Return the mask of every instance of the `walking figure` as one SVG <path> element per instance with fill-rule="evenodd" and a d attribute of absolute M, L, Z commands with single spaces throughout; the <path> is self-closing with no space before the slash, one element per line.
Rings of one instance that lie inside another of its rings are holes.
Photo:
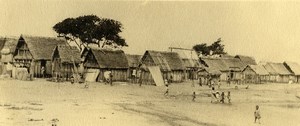
<path fill-rule="evenodd" d="M 259 106 L 257 105 L 256 104 L 256 109 L 254 113 L 255 118 L 255 122 L 254 122 L 255 124 L 257 120 L 260 125 L 260 122 L 261 114 L 260 116 Z"/>
<path fill-rule="evenodd" d="M 112 81 L 113 77 L 112 72 L 110 72 L 109 76 L 110 80 L 110 84 L 112 87 L 112 83 L 113 79 Z"/>
<path fill-rule="evenodd" d="M 192 97 L 193 97 L 192 101 L 195 102 L 196 94 L 194 90 Z"/>
<path fill-rule="evenodd" d="M 225 95 L 224 91 L 223 93 L 222 91 L 221 96 L 220 102 L 223 103 L 224 103 Z"/>
<path fill-rule="evenodd" d="M 214 87 L 212 87 L 211 94 L 211 103 L 215 102 L 216 98 L 216 93 Z"/>
<path fill-rule="evenodd" d="M 164 85 L 166 86 L 166 92 L 164 94 L 166 97 L 169 93 L 169 89 L 168 84 Z"/>
<path fill-rule="evenodd" d="M 227 95 L 228 103 L 231 103 L 231 99 L 230 92 L 229 90 Z"/>

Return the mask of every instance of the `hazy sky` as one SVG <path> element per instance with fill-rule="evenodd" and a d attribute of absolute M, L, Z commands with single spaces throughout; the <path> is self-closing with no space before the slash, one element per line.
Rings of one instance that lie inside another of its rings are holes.
<path fill-rule="evenodd" d="M 263 60 L 280 62 L 285 61 L 296 61 L 300 63 L 300 3 L 296 2 L 157 2 L 136 1 L 134 2 L 104 2 L 93 0 L 64 0 L 55 0 L 51 1 L 45 0 L 22 0 L 18 1 L 6 0 L 0 0 L 0 36 L 19 36 L 20 34 L 44 36 L 56 36 L 55 32 L 52 30 L 52 26 L 66 18 L 71 17 L 76 17 L 82 15 L 94 14 L 100 17 L 111 18 L 120 21 L 123 25 L 124 29 L 121 35 L 127 40 L 129 47 L 124 49 L 127 53 L 138 54 L 143 54 L 146 49 L 157 50 L 167 50 L 169 46 L 177 46 L 189 48 L 198 43 L 211 43 L 221 37 L 225 45 L 225 49 L 228 53 L 233 55 L 238 54 L 254 56 L 258 61 Z"/>

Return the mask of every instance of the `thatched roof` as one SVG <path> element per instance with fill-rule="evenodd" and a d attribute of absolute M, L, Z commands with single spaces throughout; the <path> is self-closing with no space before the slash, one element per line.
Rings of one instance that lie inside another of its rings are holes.
<path fill-rule="evenodd" d="M 143 55 L 134 55 L 126 54 L 126 55 L 128 62 L 129 67 L 138 67 L 140 60 L 142 56 Z"/>
<path fill-rule="evenodd" d="M 143 56 L 141 62 L 143 63 L 147 63 L 143 60 L 145 60 L 145 58 L 149 56 L 152 60 L 152 64 L 160 66 L 160 69 L 163 71 L 180 70 L 184 70 L 185 68 L 183 63 L 178 54 L 174 52 L 169 52 L 157 51 L 147 50 Z"/>
<path fill-rule="evenodd" d="M 261 75 L 269 75 L 269 73 L 265 68 L 264 66 L 260 65 L 249 65 L 246 67 L 250 67 L 256 74 Z"/>
<path fill-rule="evenodd" d="M 247 65 L 257 65 L 257 64 L 254 58 L 249 56 L 237 55 L 234 57 L 237 58 L 241 60 L 241 61 Z"/>
<path fill-rule="evenodd" d="M 3 55 L 13 53 L 15 49 L 18 42 L 18 39 L 16 38 L 6 38 L 4 39 L 3 37 L 2 41 L 0 40 L 3 45 L 1 49 L 1 54 L 5 54 Z"/>
<path fill-rule="evenodd" d="M 279 75 L 277 74 L 282 75 L 291 75 L 292 73 L 285 67 L 283 63 L 268 63 L 264 66 L 269 73 L 275 75 Z"/>
<path fill-rule="evenodd" d="M 80 57 L 80 52 L 78 48 L 74 46 L 64 45 L 59 45 L 57 46 L 56 46 L 53 52 L 53 56 L 54 56 L 56 52 L 57 54 L 61 60 L 61 63 L 73 63 L 73 61 L 76 63 L 80 63 L 81 58 Z"/>
<path fill-rule="evenodd" d="M 0 51 L 1 51 L 5 44 L 6 38 L 0 38 Z"/>
<path fill-rule="evenodd" d="M 240 71 L 244 69 L 247 66 L 238 59 L 234 58 L 201 58 L 201 63 L 203 64 L 210 69 L 214 70 L 225 71 L 231 71 L 229 70 Z"/>
<path fill-rule="evenodd" d="M 128 67 L 128 62 L 127 58 L 125 54 L 122 50 L 118 50 L 112 51 L 114 50 L 100 49 L 90 49 L 90 50 L 94 56 L 99 66 L 99 68 L 112 69 L 127 69 Z"/>
<path fill-rule="evenodd" d="M 57 45 L 63 45 L 67 44 L 65 40 L 56 38 L 46 37 L 41 37 L 25 36 L 21 36 L 18 42 L 17 47 L 22 45 L 21 44 L 24 42 L 28 45 L 29 50 L 33 57 L 33 58 L 37 60 L 42 59 L 47 60 L 51 60 L 52 56 L 52 52 Z"/>
<path fill-rule="evenodd" d="M 296 75 L 300 75 L 300 65 L 298 63 L 294 62 L 286 62 L 285 60 L 284 64 L 288 70 L 292 73 Z"/>
<path fill-rule="evenodd" d="M 199 69 L 198 71 L 198 75 L 206 75 L 203 73 L 207 73 L 209 75 L 214 75 L 218 76 L 222 74 L 219 70 L 216 70 L 205 67 L 206 68 Z"/>

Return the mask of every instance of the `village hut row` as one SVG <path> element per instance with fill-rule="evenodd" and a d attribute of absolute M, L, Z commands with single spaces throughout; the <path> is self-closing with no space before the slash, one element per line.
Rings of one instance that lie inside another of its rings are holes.
<path fill-rule="evenodd" d="M 70 46 L 64 39 L 45 37 L 22 36 L 13 38 L 0 38 L 1 62 L 0 72 L 16 78 L 24 78 L 26 73 L 29 77 L 44 77 L 63 78 L 67 81 L 76 74 L 81 74 L 86 81 L 96 81 L 101 82 L 105 81 L 104 74 L 109 70 L 113 76 L 113 81 L 128 81 L 134 83 L 148 84 L 152 85 L 158 83 L 157 80 L 167 80 L 173 83 L 199 79 L 199 81 L 206 82 L 211 79 L 230 82 L 243 83 L 286 82 L 292 81 L 296 82 L 300 82 L 300 65 L 294 62 L 274 63 L 270 62 L 265 64 L 257 64 L 254 58 L 247 56 L 240 55 L 232 56 L 228 55 L 198 56 L 195 51 L 177 48 L 173 48 L 169 51 L 160 51 L 146 50 L 143 55 L 134 55 L 126 54 L 121 50 L 90 48 L 85 48 L 80 52 L 77 47 Z"/>

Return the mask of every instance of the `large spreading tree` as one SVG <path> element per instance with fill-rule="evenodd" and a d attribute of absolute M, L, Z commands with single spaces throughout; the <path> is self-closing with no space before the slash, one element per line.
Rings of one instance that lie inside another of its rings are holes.
<path fill-rule="evenodd" d="M 70 41 L 71 42 L 75 42 L 81 51 L 83 46 L 84 47 L 88 47 L 90 43 L 91 44 L 97 44 L 99 48 L 103 48 L 105 46 L 109 46 L 113 48 L 123 47 L 124 46 L 128 46 L 124 38 L 123 38 L 118 34 L 121 33 L 123 28 L 121 23 L 118 21 L 112 19 L 104 18 L 100 18 L 95 15 L 86 15 L 84 16 L 80 16 L 76 18 L 68 18 L 58 23 L 53 26 L 54 31 L 57 32 L 59 37 L 63 37 Z"/>
<path fill-rule="evenodd" d="M 224 50 L 224 46 L 226 45 L 221 44 L 222 41 L 220 37 L 219 39 L 210 45 L 208 45 L 205 43 L 197 44 L 193 46 L 193 48 L 196 52 L 200 54 L 200 53 L 205 56 L 210 55 L 211 51 L 212 53 L 212 55 L 221 54 L 227 54 Z"/>

